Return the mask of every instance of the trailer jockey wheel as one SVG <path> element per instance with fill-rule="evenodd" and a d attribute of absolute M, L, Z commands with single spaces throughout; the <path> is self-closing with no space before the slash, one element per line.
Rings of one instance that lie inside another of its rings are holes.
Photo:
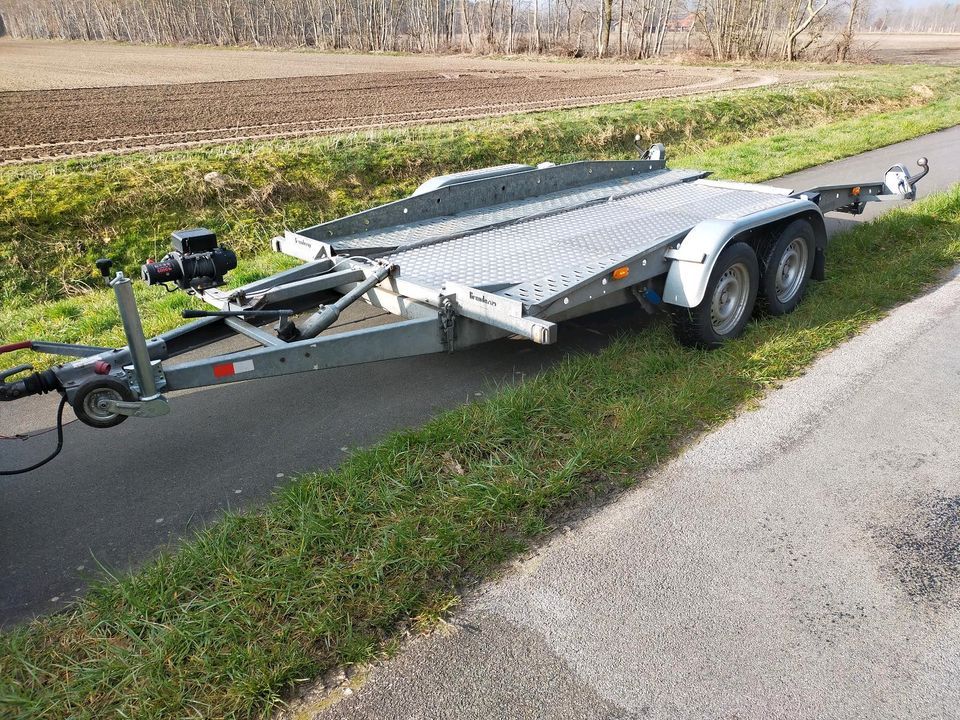
<path fill-rule="evenodd" d="M 671 306 L 671 312 L 675 337 L 681 344 L 708 349 L 718 348 L 726 341 L 739 336 L 749 320 L 757 297 L 759 282 L 759 271 L 757 258 L 753 248 L 742 242 L 736 242 L 726 247 L 717 259 L 710 276 L 703 299 L 697 306 L 690 308 Z"/>
<path fill-rule="evenodd" d="M 103 406 L 104 401 L 110 400 L 121 401 L 129 401 L 134 399 L 132 392 L 126 384 L 111 378 L 99 378 L 87 381 L 78 390 L 73 400 L 72 405 L 77 418 L 84 423 L 92 427 L 101 429 L 115 426 L 127 419 L 126 415 L 112 412 Z"/>
<path fill-rule="evenodd" d="M 807 220 L 798 219 L 788 225 L 760 259 L 760 306 L 770 315 L 783 315 L 792 312 L 802 299 L 807 289 L 813 269 L 816 249 L 816 240 L 813 228 Z"/>

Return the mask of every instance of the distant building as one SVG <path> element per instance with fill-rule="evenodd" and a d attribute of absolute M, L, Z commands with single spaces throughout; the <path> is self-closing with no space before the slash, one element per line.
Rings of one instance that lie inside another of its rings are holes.
<path fill-rule="evenodd" d="M 688 15 L 675 17 L 668 21 L 667 28 L 670 31 L 687 31 L 692 28 L 696 20 L 696 12 L 691 12 L 687 14 Z"/>

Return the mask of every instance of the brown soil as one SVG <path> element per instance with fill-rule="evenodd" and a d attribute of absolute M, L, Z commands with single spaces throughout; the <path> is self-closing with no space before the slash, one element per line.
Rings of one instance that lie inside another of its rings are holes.
<path fill-rule="evenodd" d="M 942 65 L 960 65 L 960 33 L 929 34 L 921 33 L 862 33 L 855 36 L 854 47 L 855 55 L 878 62 L 898 64 L 907 63 L 920 63 Z"/>
<path fill-rule="evenodd" d="M 354 131 L 429 122 L 460 120 L 551 108 L 572 107 L 753 86 L 777 81 L 755 72 L 696 68 L 610 66 L 602 70 L 544 65 L 542 70 L 492 70 L 396 72 L 176 84 L 7 92 L 0 92 L 0 164 L 119 151 L 150 150 L 220 142 Z"/>

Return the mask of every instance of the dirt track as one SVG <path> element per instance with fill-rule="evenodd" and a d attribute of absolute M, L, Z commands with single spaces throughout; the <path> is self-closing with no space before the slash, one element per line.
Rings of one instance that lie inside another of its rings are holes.
<path fill-rule="evenodd" d="M 470 119 L 538 109 L 580 106 L 776 83 L 777 78 L 750 71 L 671 67 L 634 67 L 612 66 L 602 69 L 543 64 L 542 69 L 515 71 L 496 70 L 393 72 L 179 84 L 10 92 L 0 92 L 0 164 L 119 151 L 148 150 L 221 142 L 352 131 L 429 122 Z"/>

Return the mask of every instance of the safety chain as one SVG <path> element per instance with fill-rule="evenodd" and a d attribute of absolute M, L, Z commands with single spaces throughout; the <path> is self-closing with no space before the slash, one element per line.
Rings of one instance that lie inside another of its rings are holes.
<path fill-rule="evenodd" d="M 455 324 L 455 318 L 456 316 L 453 303 L 449 298 L 445 298 L 440 305 L 439 317 L 441 338 L 442 345 L 447 352 L 453 352 L 456 337 Z"/>

